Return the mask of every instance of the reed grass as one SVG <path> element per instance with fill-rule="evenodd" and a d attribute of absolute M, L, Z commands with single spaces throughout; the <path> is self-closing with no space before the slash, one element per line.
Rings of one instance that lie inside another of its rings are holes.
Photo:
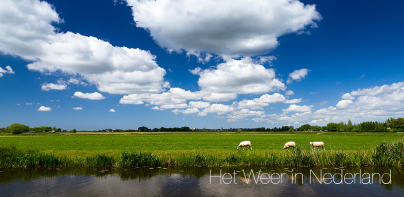
<path fill-rule="evenodd" d="M 176 151 L 146 152 L 126 151 L 118 153 L 98 153 L 86 156 L 68 155 L 64 154 L 60 155 L 53 152 L 44 152 L 32 148 L 18 149 L 14 146 L 4 146 L 0 147 L 0 167 L 15 168 L 27 168 L 41 166 L 47 167 L 68 166 L 91 166 L 141 167 L 146 166 L 150 167 L 167 166 L 193 166 L 197 167 L 220 166 L 299 166 L 301 167 L 308 166 L 401 166 L 404 162 L 404 144 L 402 140 L 401 141 L 389 143 L 383 142 L 378 146 L 370 150 L 366 149 L 360 150 L 345 150 L 323 151 L 319 149 L 314 149 L 306 150 L 298 148 L 285 151 L 218 151 L 214 152 L 200 151 Z"/>

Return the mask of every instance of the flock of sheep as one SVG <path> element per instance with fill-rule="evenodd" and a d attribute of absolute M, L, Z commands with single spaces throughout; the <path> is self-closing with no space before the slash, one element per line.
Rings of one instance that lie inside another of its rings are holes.
<path fill-rule="evenodd" d="M 243 149 L 243 150 L 245 149 L 243 148 L 248 146 L 252 151 L 252 146 L 250 141 L 242 141 L 237 147 L 238 150 L 241 146 Z M 322 147 L 324 151 L 325 150 L 325 146 L 324 142 L 310 142 L 310 145 L 313 147 Z M 292 141 L 290 141 L 285 144 L 283 149 L 285 150 L 290 148 L 291 147 L 295 148 L 296 147 L 296 143 Z"/>

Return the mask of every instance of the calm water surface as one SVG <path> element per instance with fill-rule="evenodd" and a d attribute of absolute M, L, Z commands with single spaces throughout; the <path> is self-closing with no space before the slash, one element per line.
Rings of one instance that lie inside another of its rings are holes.
<path fill-rule="evenodd" d="M 286 169 L 278 167 L 255 167 L 221 168 L 173 167 L 167 169 L 159 168 L 149 169 L 149 167 L 137 168 L 46 168 L 24 169 L 0 169 L 0 196 L 121 196 L 125 195 L 138 196 L 319 196 L 323 197 L 348 195 L 361 196 L 404 196 L 404 170 L 400 168 L 347 168 L 343 170 L 331 168 L 302 168 Z M 351 178 L 355 172 L 355 178 Z M 383 175 L 382 179 L 378 174 Z"/>

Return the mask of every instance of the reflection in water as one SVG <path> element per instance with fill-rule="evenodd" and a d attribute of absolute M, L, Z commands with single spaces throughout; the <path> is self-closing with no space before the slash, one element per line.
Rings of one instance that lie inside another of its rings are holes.
<path fill-rule="evenodd" d="M 172 167 L 167 169 L 157 168 L 153 169 L 145 168 L 64 168 L 58 169 L 54 168 L 16 169 L 0 169 L 0 192 L 2 196 L 25 196 L 29 195 L 38 196 L 110 196 L 125 195 L 148 196 L 240 196 L 292 196 L 339 196 L 345 194 L 364 196 L 369 195 L 380 195 L 403 196 L 404 192 L 403 168 L 349 168 L 345 169 L 301 168 L 286 169 L 277 167 L 245 167 L 233 168 L 188 168 Z M 356 173 L 355 184 L 349 184 L 353 179 L 346 180 L 350 174 Z M 366 172 L 373 178 L 373 184 L 361 184 L 369 182 Z M 371 176 L 376 173 L 381 174 L 386 173 L 390 176 Z M 389 182 L 391 177 L 391 184 L 379 184 Z"/>

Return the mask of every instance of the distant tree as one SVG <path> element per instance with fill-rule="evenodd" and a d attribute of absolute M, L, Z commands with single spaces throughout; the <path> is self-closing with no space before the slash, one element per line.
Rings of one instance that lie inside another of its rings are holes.
<path fill-rule="evenodd" d="M 348 122 L 348 126 L 352 126 L 352 123 L 350 119 Z"/>
<path fill-rule="evenodd" d="M 330 131 L 337 131 L 337 124 L 332 122 L 331 122 L 327 124 L 327 130 Z"/>
<path fill-rule="evenodd" d="M 192 130 L 188 127 L 184 126 L 185 127 L 181 127 L 181 131 L 190 131 Z"/>
<path fill-rule="evenodd" d="M 318 131 L 322 130 L 321 126 L 318 126 L 316 125 L 312 127 L 313 132 L 314 131 Z"/>
<path fill-rule="evenodd" d="M 337 125 L 337 130 L 338 132 L 342 132 L 345 131 L 344 123 L 343 122 L 339 122 Z"/>
<path fill-rule="evenodd" d="M 388 127 L 392 130 L 394 127 L 395 129 L 395 119 L 391 117 L 392 118 L 387 119 L 386 122 Z"/>
<path fill-rule="evenodd" d="M 159 132 L 159 129 L 158 128 L 154 128 L 153 131 L 154 132 Z"/>
<path fill-rule="evenodd" d="M 298 129 L 298 131 L 308 131 L 312 129 L 310 125 L 308 124 L 307 124 L 300 126 Z"/>
<path fill-rule="evenodd" d="M 76 133 L 77 132 L 76 129 L 72 129 L 71 131 L 72 133 Z"/>
<path fill-rule="evenodd" d="M 395 128 L 399 130 L 403 130 L 404 128 L 404 118 L 397 118 L 395 122 Z"/>
<path fill-rule="evenodd" d="M 15 124 L 11 124 L 9 127 L 9 131 L 14 134 L 20 134 L 24 132 L 28 132 L 29 130 L 29 126 L 27 126 L 17 123 L 13 123 Z"/>
<path fill-rule="evenodd" d="M 289 133 L 293 134 L 294 130 L 295 129 L 291 128 L 289 129 Z"/>
<path fill-rule="evenodd" d="M 139 127 L 138 130 L 140 132 L 149 132 L 150 131 L 147 127 L 143 126 L 141 127 Z"/>
<path fill-rule="evenodd" d="M 352 132 L 352 131 L 354 127 L 353 125 L 349 125 L 346 127 L 346 131 L 351 132 Z"/>

